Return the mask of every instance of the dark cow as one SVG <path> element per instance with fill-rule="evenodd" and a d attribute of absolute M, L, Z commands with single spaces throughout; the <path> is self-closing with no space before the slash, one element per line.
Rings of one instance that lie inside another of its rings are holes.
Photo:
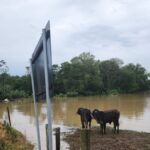
<path fill-rule="evenodd" d="M 100 129 L 102 134 L 106 134 L 106 123 L 110 123 L 110 125 L 112 121 L 114 125 L 114 133 L 116 133 L 116 126 L 117 128 L 117 133 L 119 133 L 119 122 L 120 112 L 118 110 L 114 109 L 115 110 L 100 111 L 97 109 L 95 109 L 92 113 L 92 117 L 96 120 L 99 125 L 100 123 Z"/>
<path fill-rule="evenodd" d="M 77 112 L 78 116 L 79 114 L 81 119 L 82 128 L 89 128 L 87 127 L 91 128 L 91 122 L 92 118 L 91 115 L 91 111 L 89 109 L 83 108 L 78 108 Z"/>

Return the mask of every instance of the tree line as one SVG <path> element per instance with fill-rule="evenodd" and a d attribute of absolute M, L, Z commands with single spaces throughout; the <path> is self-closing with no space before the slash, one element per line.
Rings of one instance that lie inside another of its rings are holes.
<path fill-rule="evenodd" d="M 13 76 L 8 73 L 8 67 L 5 61 L 4 60 L 0 60 L 0 101 L 4 100 L 5 98 L 12 99 L 21 98 L 31 96 L 32 92 L 31 81 L 29 71 L 29 67 L 25 68 L 27 69 L 27 71 L 26 75 L 20 76 Z"/>
<path fill-rule="evenodd" d="M 139 64 L 135 64 L 131 63 L 124 65 L 122 60 L 117 58 L 113 58 L 108 60 L 101 61 L 95 59 L 95 56 L 89 53 L 85 53 L 85 52 L 75 57 L 70 60 L 58 65 L 57 64 L 53 65 L 53 91 L 54 95 L 61 96 L 76 96 L 81 95 L 85 96 L 90 95 L 101 95 L 112 94 L 127 93 L 131 93 L 145 91 L 150 89 L 150 82 L 149 78 L 150 74 L 146 70 L 146 69 Z M 4 60 L 0 60 L 0 100 L 7 98 L 13 99 L 18 98 L 30 96 L 32 95 L 32 91 L 30 74 L 29 67 L 27 67 L 27 74 L 22 76 L 13 76 L 8 73 L 8 68 L 6 63 Z"/>
<path fill-rule="evenodd" d="M 85 52 L 76 57 L 72 58 L 70 62 L 65 62 L 60 65 L 53 65 L 54 83 L 54 94 L 57 95 L 65 95 L 69 96 L 82 95 L 99 95 L 108 94 L 129 93 L 138 92 L 148 90 L 150 89 L 150 86 L 149 73 L 147 73 L 146 69 L 139 64 L 134 65 L 136 64 L 129 63 L 131 64 L 124 65 L 122 60 L 117 58 L 110 59 L 104 61 L 96 60 L 94 55 Z"/>

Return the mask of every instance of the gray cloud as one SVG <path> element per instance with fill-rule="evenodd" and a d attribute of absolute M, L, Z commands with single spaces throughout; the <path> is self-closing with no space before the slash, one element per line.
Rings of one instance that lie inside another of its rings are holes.
<path fill-rule="evenodd" d="M 139 0 L 97 0 L 93 1 L 89 0 L 78 0 L 74 1 L 68 0 L 57 0 L 53 1 L 45 0 L 13 0 L 11 1 L 5 0 L 0 1 L 0 16 L 1 20 L 0 37 L 0 59 L 4 59 L 7 61 L 9 68 L 11 74 L 17 74 L 21 75 L 25 73 L 25 66 L 29 66 L 29 59 L 31 56 L 41 34 L 41 30 L 45 25 L 49 18 L 51 21 L 51 28 L 53 63 L 61 63 L 65 61 L 68 61 L 73 57 L 80 54 L 81 52 L 86 51 L 90 52 L 96 56 L 96 58 L 102 60 L 114 57 L 118 57 L 124 60 L 125 63 L 133 62 L 142 64 L 150 72 L 150 67 L 148 63 L 149 50 L 150 46 L 149 42 L 150 38 L 150 1 L 146 0 L 141 1 Z"/>

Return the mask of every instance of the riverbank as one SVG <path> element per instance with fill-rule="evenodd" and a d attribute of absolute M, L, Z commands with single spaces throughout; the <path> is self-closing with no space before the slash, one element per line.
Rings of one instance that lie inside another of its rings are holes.
<path fill-rule="evenodd" d="M 12 128 L 8 125 L 5 125 L 0 123 L 0 150 L 33 150 L 34 146 L 28 142 L 23 134 L 16 130 Z"/>
<path fill-rule="evenodd" d="M 107 134 L 105 135 L 101 135 L 99 131 L 99 127 L 94 127 L 91 129 L 90 140 L 91 150 L 150 150 L 150 133 L 139 132 L 127 130 L 120 130 L 120 133 L 118 134 L 114 134 L 112 133 L 112 129 L 107 128 Z M 80 148 L 80 129 L 78 129 L 70 134 L 65 134 L 65 136 L 64 140 L 68 143 L 70 147 L 69 150 L 79 150 Z"/>

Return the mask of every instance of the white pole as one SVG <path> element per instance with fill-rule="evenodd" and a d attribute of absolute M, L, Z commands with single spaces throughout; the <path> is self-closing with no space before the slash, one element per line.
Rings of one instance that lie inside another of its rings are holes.
<path fill-rule="evenodd" d="M 35 92 L 34 79 L 33 74 L 32 61 L 30 60 L 31 74 L 32 88 L 34 103 L 34 108 L 35 114 L 36 124 L 37 134 L 38 146 L 38 150 L 41 150 L 41 146 L 40 135 L 39 124 L 38 115 L 37 108 L 36 97 Z"/>
<path fill-rule="evenodd" d="M 52 128 L 51 113 L 51 103 L 49 89 L 49 85 L 48 70 L 48 59 L 47 54 L 48 56 L 47 52 L 47 48 L 46 35 L 46 30 L 44 29 L 42 30 L 43 42 L 44 58 L 44 62 L 45 78 L 45 82 L 46 94 L 47 108 L 48 124 L 48 140 L 49 150 L 52 150 Z"/>

